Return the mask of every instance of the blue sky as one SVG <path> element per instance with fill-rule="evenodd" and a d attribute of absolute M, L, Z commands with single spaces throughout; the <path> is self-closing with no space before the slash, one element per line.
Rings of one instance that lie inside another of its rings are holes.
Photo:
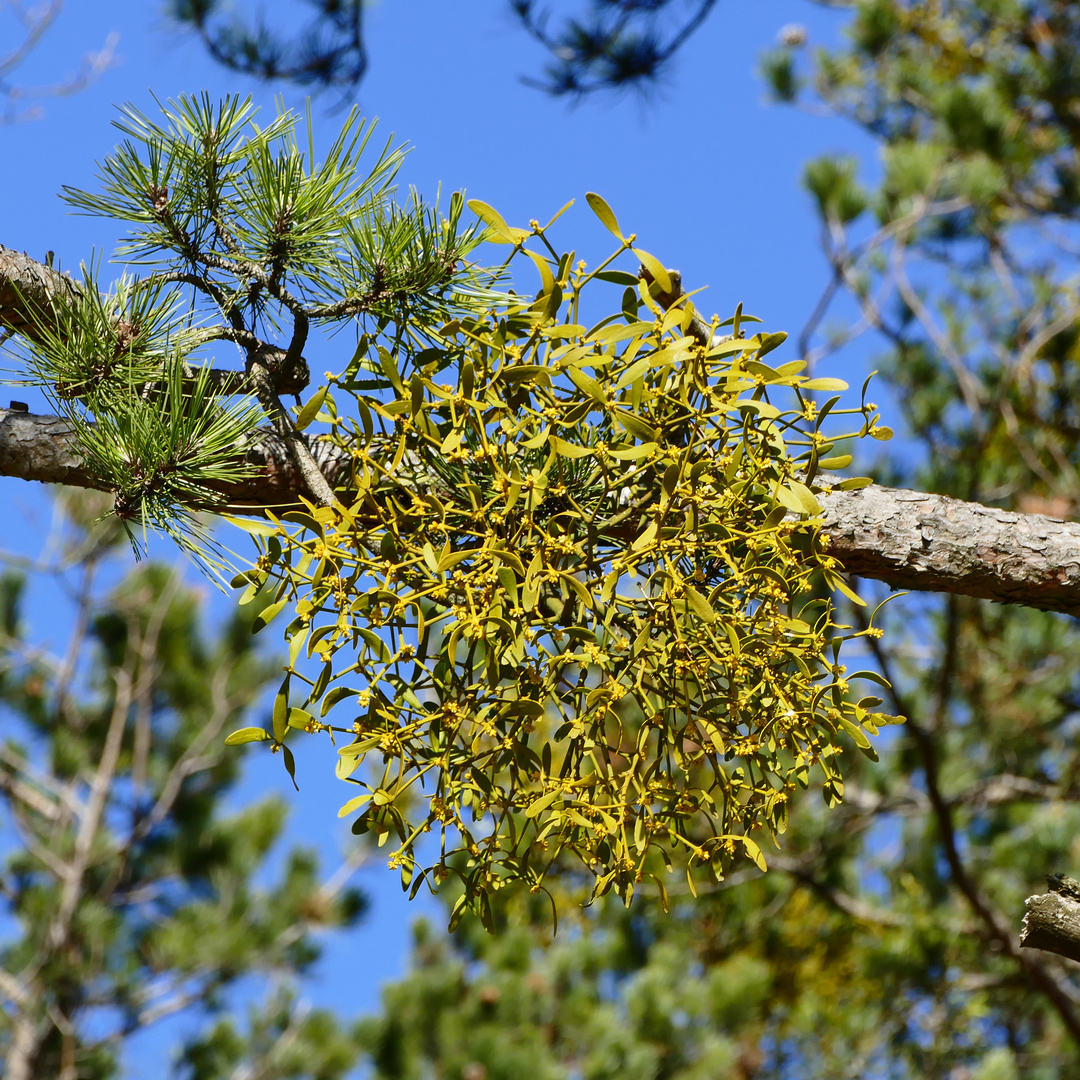
<path fill-rule="evenodd" d="M 356 97 L 363 111 L 415 147 L 400 176 L 426 195 L 460 189 L 495 206 L 512 225 L 549 217 L 570 198 L 578 200 L 561 225 L 560 241 L 586 258 L 608 253 L 610 238 L 584 204 L 585 191 L 601 192 L 642 246 L 682 273 L 687 287 L 710 286 L 699 306 L 727 317 L 739 301 L 773 328 L 798 333 L 825 282 L 826 267 L 818 249 L 816 218 L 798 180 L 805 160 L 825 152 L 856 152 L 870 173 L 876 166 L 871 143 L 847 124 L 768 104 L 756 71 L 758 58 L 787 22 L 807 25 L 812 45 L 834 42 L 844 16 L 802 0 L 722 0 L 702 31 L 684 49 L 670 78 L 647 103 L 634 96 L 595 98 L 570 107 L 520 83 L 521 74 L 538 74 L 544 54 L 517 29 L 503 0 L 397 0 L 375 6 L 369 16 L 370 74 Z M 77 96 L 44 101 L 44 118 L 0 130 L 5 166 L 0 173 L 1 243 L 42 259 L 50 249 L 72 271 L 95 250 L 110 252 L 118 236 L 106 222 L 71 216 L 56 194 L 62 184 L 94 189 L 94 163 L 114 145 L 113 105 L 129 101 L 150 113 L 154 99 L 196 91 L 250 93 L 272 114 L 274 89 L 238 78 L 212 64 L 195 41 L 177 37 L 147 0 L 71 1 L 22 74 L 25 81 L 52 81 L 77 67 L 83 53 L 117 31 L 117 63 L 95 85 Z M 392 874 L 377 866 L 360 875 L 374 902 L 372 914 L 355 934 L 331 944 L 308 996 L 316 1003 L 336 1003 L 345 1013 L 375 1008 L 379 983 L 404 969 L 410 918 L 434 904 L 406 903 Z M 275 758 L 253 763 L 242 795 L 252 796 L 269 787 L 288 792 L 295 807 L 291 836 L 335 858 L 343 831 L 335 812 L 349 792 L 331 778 L 332 752 L 312 739 L 298 750 L 302 793 L 293 796 Z M 42 489 L 0 477 L 0 549 L 34 552 L 49 511 Z M 130 1059 L 132 1075 L 162 1074 L 176 1029 L 139 1040 Z M 858 386 L 868 369 L 869 342 L 821 368 Z M 36 604 L 35 634 L 58 641 L 63 633 L 63 609 L 51 602 Z M 329 100 L 314 105 L 321 143 L 333 135 L 341 118 L 325 114 Z M 0 388 L 0 398 L 18 397 L 43 412 L 46 406 L 28 391 Z M 302 108 L 302 94 L 284 87 L 286 104 Z M 0 21 L 0 50 L 12 28 Z M 277 1 L 271 11 L 298 9 Z"/>

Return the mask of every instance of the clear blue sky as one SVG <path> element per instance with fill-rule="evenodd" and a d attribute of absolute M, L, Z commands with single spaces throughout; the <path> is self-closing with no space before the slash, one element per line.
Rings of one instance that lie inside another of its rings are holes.
<path fill-rule="evenodd" d="M 495 206 L 512 225 L 546 218 L 571 198 L 578 200 L 560 236 L 586 258 L 607 251 L 610 239 L 583 203 L 586 190 L 600 191 L 641 245 L 681 272 L 688 287 L 710 286 L 700 306 L 727 316 L 739 300 L 771 328 L 798 332 L 826 279 L 815 219 L 798 179 L 805 160 L 827 151 L 854 151 L 873 171 L 872 147 L 848 125 L 769 105 L 755 68 L 785 22 L 808 25 L 812 45 L 836 41 L 844 15 L 801 0 L 722 0 L 706 26 L 684 50 L 669 81 L 650 99 L 603 97 L 569 107 L 521 84 L 518 76 L 538 73 L 544 55 L 515 28 L 504 0 L 396 0 L 373 7 L 369 17 L 370 72 L 357 97 L 365 113 L 415 147 L 400 177 L 426 194 L 460 189 Z M 1 130 L 4 166 L 0 176 L 0 243 L 43 259 L 48 249 L 71 271 L 95 249 L 110 252 L 117 236 L 100 221 L 69 216 L 56 194 L 62 184 L 93 189 L 94 163 L 114 146 L 113 104 L 130 101 L 150 113 L 154 100 L 186 92 L 249 92 L 272 113 L 274 89 L 239 79 L 209 62 L 196 42 L 176 37 L 147 0 L 72 0 L 23 73 L 24 81 L 56 81 L 112 31 L 119 32 L 118 62 L 97 84 L 75 97 L 45 101 L 43 119 Z M 407 905 L 392 873 L 375 866 L 360 875 L 374 902 L 371 916 L 354 935 L 332 943 L 307 996 L 316 1003 L 333 1002 L 345 1012 L 374 1009 L 380 982 L 402 971 L 406 959 L 409 921 L 425 904 Z M 332 777 L 331 748 L 311 739 L 298 753 L 302 791 L 295 798 L 291 839 L 318 845 L 333 861 L 343 834 L 335 813 L 349 792 Z M 0 504 L 13 510 L 0 516 L 0 549 L 34 551 L 49 508 L 41 489 L 0 477 Z M 140 1039 L 129 1058 L 132 1076 L 163 1075 L 176 1028 Z M 290 792 L 275 760 L 264 759 L 251 769 L 243 792 L 249 796 L 271 787 Z M 866 373 L 865 346 L 827 366 L 857 386 Z M 63 613 L 50 602 L 38 604 L 37 634 L 61 638 Z M 317 128 L 324 142 L 339 123 L 316 103 Z M 30 392 L 0 389 L 0 398 L 26 398 L 35 412 L 47 410 Z M 286 104 L 302 107 L 302 95 L 285 88 Z M 7 48 L 8 24 L 0 22 L 0 51 Z M 301 8 L 276 2 L 270 10 Z"/>

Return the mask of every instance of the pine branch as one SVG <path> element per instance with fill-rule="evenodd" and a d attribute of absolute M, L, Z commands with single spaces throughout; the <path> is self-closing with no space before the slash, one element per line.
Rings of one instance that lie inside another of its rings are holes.
<path fill-rule="evenodd" d="M 301 315 L 288 352 L 259 341 L 251 334 L 241 335 L 250 355 L 247 372 L 215 369 L 209 373 L 212 387 L 217 394 L 256 394 L 274 423 L 274 432 L 262 432 L 245 454 L 246 461 L 258 469 L 258 475 L 222 491 L 221 501 L 191 508 L 256 512 L 267 507 L 297 504 L 297 493 L 311 494 L 320 504 L 332 504 L 334 477 L 348 457 L 323 446 L 314 454 L 305 439 L 293 429 L 290 419 L 278 400 L 279 393 L 298 393 L 307 383 L 307 363 L 300 354 L 307 335 L 307 319 Z M 109 489 L 86 467 L 76 447 L 71 427 L 63 418 L 30 414 L 14 405 L 10 411 L 0 410 L 0 473 L 25 479 L 105 490 Z M 71 277 L 0 244 L 0 323 L 8 333 L 16 333 L 33 342 L 39 340 L 38 325 L 54 321 L 59 311 L 79 298 L 82 288 Z M 238 333 L 222 327 L 222 335 L 237 339 Z"/>
<path fill-rule="evenodd" d="M 821 493 L 826 533 L 831 537 L 830 551 L 850 574 L 885 581 L 895 588 L 960 594 L 1080 616 L 1080 524 L 1039 515 L 1010 512 L 937 495 L 871 485 L 856 491 Z M 35 481 L 103 489 L 81 462 L 71 433 L 61 418 L 0 409 L 0 475 Z M 258 474 L 221 490 L 222 503 L 204 508 L 258 516 L 262 509 L 295 506 L 308 489 L 303 473 L 290 454 L 285 437 L 260 430 L 260 439 L 247 450 L 247 460 L 258 467 Z M 339 448 L 319 442 L 308 448 L 333 488 L 348 474 L 352 458 Z"/>
<path fill-rule="evenodd" d="M 0 476 L 107 491 L 107 486 L 90 473 L 81 459 L 73 433 L 65 420 L 59 417 L 0 408 Z M 285 440 L 276 433 L 260 429 L 258 439 L 247 448 L 245 459 L 258 470 L 256 474 L 220 490 L 221 501 L 191 508 L 257 515 L 268 509 L 299 506 L 298 496 L 307 491 L 301 472 L 293 460 Z M 351 462 L 349 455 L 321 441 L 309 449 L 321 471 L 332 485 L 349 470 Z"/>
<path fill-rule="evenodd" d="M 273 423 L 277 434 L 284 446 L 292 464 L 302 478 L 306 489 L 320 506 L 332 506 L 336 502 L 333 487 L 321 470 L 301 433 L 296 429 L 278 397 L 273 380 L 271 363 L 266 348 L 250 352 L 248 362 L 249 375 L 253 381 L 258 399 Z M 279 369 L 286 369 L 289 357 L 293 351 L 291 347 L 288 354 L 283 354 Z M 282 350 L 272 350 L 278 353 Z"/>
<path fill-rule="evenodd" d="M 1017 513 L 938 495 L 872 485 L 856 491 L 834 491 L 818 496 L 824 509 L 825 529 L 831 540 L 830 551 L 850 574 L 884 581 L 896 589 L 953 593 L 1080 616 L 1080 524 L 1037 514 Z"/>
<path fill-rule="evenodd" d="M 32 342 L 42 342 L 39 325 L 53 321 L 63 306 L 73 304 L 81 294 L 81 286 L 68 275 L 0 244 L 0 324 L 7 334 L 17 334 Z M 280 385 L 275 377 L 275 387 L 279 393 L 295 393 L 299 384 L 295 375 L 306 370 L 306 362 L 300 354 L 306 334 L 307 318 L 301 313 L 299 317 L 306 332 L 296 338 L 297 348 L 290 345 L 285 364 L 279 365 L 274 374 L 281 376 Z M 249 373 L 216 368 L 209 374 L 214 393 L 222 395 L 256 393 Z M 205 292 L 224 307 L 226 303 L 224 295 L 203 277 L 191 274 L 158 274 L 146 281 L 188 284 Z M 208 334 L 211 339 L 230 340 L 249 350 L 273 348 L 239 326 L 213 328 Z M 51 264 L 52 252 L 47 256 Z"/>
<path fill-rule="evenodd" d="M 819 495 L 832 552 L 848 573 L 884 581 L 894 588 L 953 593 L 1080 616 L 1080 525 L 1041 515 L 1016 513 L 936 495 L 872 485 L 856 491 L 830 491 Z M 193 508 L 258 515 L 263 509 L 296 506 L 302 493 L 325 504 L 348 475 L 351 464 L 349 452 L 322 442 L 310 443 L 279 418 L 274 432 L 261 429 L 244 454 L 255 475 L 228 485 L 214 485 L 222 499 Z M 87 488 L 106 489 L 83 464 L 69 426 L 62 418 L 0 408 L 0 475 Z M 50 311 L 57 295 L 70 300 L 80 287 L 68 277 L 20 253 L 0 246 L 0 323 L 12 332 L 33 336 L 33 315 Z M 236 393 L 251 384 L 251 372 L 215 371 L 212 378 L 222 387 Z M 262 374 L 264 364 L 248 365 Z"/>

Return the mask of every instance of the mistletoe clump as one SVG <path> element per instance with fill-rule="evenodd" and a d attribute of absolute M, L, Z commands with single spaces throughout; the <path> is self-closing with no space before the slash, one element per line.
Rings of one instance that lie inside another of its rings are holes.
<path fill-rule="evenodd" d="M 888 437 L 871 404 L 841 410 L 838 380 L 806 377 L 802 362 L 770 364 L 785 335 L 748 332 L 749 314 L 705 323 L 676 275 L 627 235 L 599 195 L 587 201 L 619 246 L 594 269 L 551 244 L 552 222 L 513 229 L 487 204 L 470 202 L 479 223 L 463 227 L 464 199 L 455 193 L 445 217 L 415 194 L 399 206 L 391 183 L 403 156 L 388 144 L 369 167 L 361 161 L 373 129 L 353 113 L 323 160 L 296 141 L 297 117 L 285 112 L 261 129 L 249 104 L 232 98 L 215 108 L 206 97 L 170 103 L 159 123 L 128 107 L 118 122 L 125 141 L 102 164 L 103 194 L 67 191 L 77 209 L 129 222 L 124 261 L 150 269 L 102 295 L 90 273 L 81 285 L 61 278 L 25 339 L 26 366 L 69 420 L 89 465 L 113 491 L 120 520 L 166 529 L 208 566 L 220 565 L 192 511 L 246 509 L 259 554 L 233 582 L 257 608 L 254 630 L 283 618 L 289 659 L 268 726 L 234 731 L 229 743 L 268 742 L 293 771 L 289 739 L 325 731 L 337 744 L 337 773 L 355 792 L 342 808 L 357 833 L 373 833 L 411 890 L 456 876 L 463 887 L 454 918 L 471 906 L 491 925 L 490 895 L 513 882 L 538 891 L 551 871 L 585 873 L 595 897 L 612 890 L 629 902 L 636 886 L 680 865 L 692 888 L 748 857 L 764 870 L 763 841 L 783 833 L 793 790 L 819 782 L 830 805 L 843 797 L 838 756 L 850 740 L 871 757 L 880 698 L 857 699 L 849 676 L 838 656 L 851 631 L 837 620 L 833 591 L 860 602 L 844 583 L 820 529 L 820 472 L 851 463 L 835 444 L 858 436 Z M 311 330 L 356 327 L 356 351 L 309 394 Z M 218 341 L 244 354 L 244 372 L 213 369 L 205 351 Z M 508 245 L 510 258 L 487 270 L 473 260 L 482 242 Z M 259 490 L 285 474 L 297 478 L 284 506 Z M 504 291 L 522 266 L 538 291 Z"/>
<path fill-rule="evenodd" d="M 789 798 L 818 768 L 828 803 L 842 798 L 839 734 L 872 755 L 868 736 L 893 719 L 875 712 L 880 699 L 853 700 L 838 650 L 849 628 L 837 624 L 831 590 L 848 591 L 815 524 L 817 469 L 844 467 L 851 457 L 830 455 L 837 437 L 887 435 L 869 405 L 841 411 L 835 396 L 819 407 L 810 392 L 845 389 L 837 379 L 806 379 L 799 362 L 772 367 L 763 362 L 785 335 L 745 333 L 749 315 L 705 326 L 674 275 L 622 234 L 607 204 L 592 194 L 589 202 L 620 241 L 620 249 L 594 271 L 550 246 L 545 228 L 512 229 L 484 203 L 470 204 L 499 240 L 536 265 L 542 288 L 533 296 L 444 324 L 431 345 L 418 351 L 365 336 L 352 363 L 313 398 L 353 470 L 337 501 L 249 528 L 261 538 L 259 566 L 241 576 L 248 600 L 275 588 L 267 619 L 286 607 L 291 665 L 278 696 L 275 730 L 236 734 L 283 743 L 288 727 L 349 737 L 338 749 L 337 775 L 358 789 L 340 813 L 355 816 L 353 830 L 396 840 L 390 859 L 412 891 L 457 874 L 466 885 L 458 907 L 487 912 L 491 893 L 514 881 L 539 889 L 551 867 L 572 855 L 593 879 L 593 897 L 612 889 L 628 901 L 637 883 L 679 860 L 689 876 L 720 878 L 739 856 L 765 867 L 760 840 L 784 832 Z M 589 327 L 580 322 L 587 291 L 621 290 L 621 306 Z M 848 411 L 861 423 L 845 436 L 825 436 L 822 422 Z M 642 266 L 636 275 L 610 267 L 630 248 Z M 297 664 L 303 652 L 322 661 L 313 681 Z M 309 687 L 302 707 L 289 707 L 299 684 Z"/>

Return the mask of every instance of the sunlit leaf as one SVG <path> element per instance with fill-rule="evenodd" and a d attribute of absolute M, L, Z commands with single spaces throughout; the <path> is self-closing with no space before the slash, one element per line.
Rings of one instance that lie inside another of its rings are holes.
<path fill-rule="evenodd" d="M 640 261 L 642 265 L 665 293 L 670 293 L 672 289 L 671 280 L 667 270 L 662 263 L 649 253 L 639 248 L 634 248 L 633 253 Z"/>
<path fill-rule="evenodd" d="M 250 726 L 239 729 L 226 736 L 225 745 L 234 746 L 252 742 L 269 741 L 273 739 L 271 733 L 262 728 Z"/>
<path fill-rule="evenodd" d="M 311 396 L 300 411 L 295 422 L 296 429 L 301 431 L 308 427 L 319 412 L 327 396 L 328 388 L 324 386 Z"/>
<path fill-rule="evenodd" d="M 614 214 L 604 199 L 596 193 L 588 192 L 586 198 L 590 207 L 604 225 L 621 243 L 624 239 Z"/>

